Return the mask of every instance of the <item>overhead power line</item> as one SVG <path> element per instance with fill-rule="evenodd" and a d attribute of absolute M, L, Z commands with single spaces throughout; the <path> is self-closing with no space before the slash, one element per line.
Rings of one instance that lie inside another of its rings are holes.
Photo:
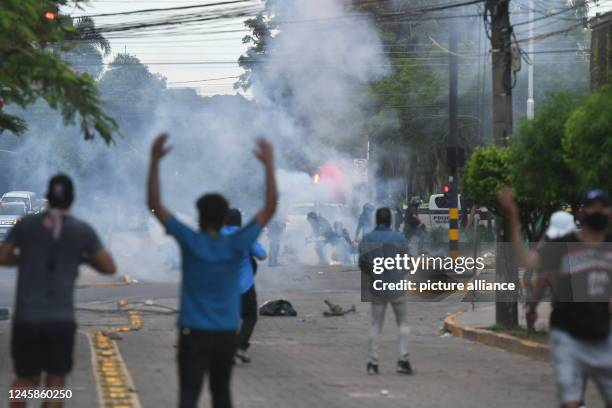
<path fill-rule="evenodd" d="M 576 24 L 557 30 L 541 34 L 531 37 L 523 38 L 516 40 L 517 43 L 521 43 L 533 40 L 535 41 L 544 39 L 549 37 L 567 33 L 574 30 L 578 28 L 584 27 L 584 23 L 581 22 Z"/>
<path fill-rule="evenodd" d="M 574 5 L 555 12 L 538 17 L 534 18 L 530 20 L 522 21 L 517 23 L 511 24 L 515 27 L 528 24 L 539 21 L 554 17 L 555 16 L 566 13 L 570 11 L 574 11 L 578 8 L 576 7 L 578 6 Z M 578 20 L 580 19 L 576 19 L 574 20 Z"/>
<path fill-rule="evenodd" d="M 92 18 L 101 17 L 116 16 L 129 15 L 162 12 L 191 9 L 200 8 L 213 7 L 248 2 L 253 3 L 253 0 L 231 0 L 231 1 L 211 3 L 206 3 L 194 5 L 184 6 L 171 7 L 167 8 L 155 8 L 134 10 L 122 12 L 109 13 L 89 14 L 78 16 L 76 17 L 88 17 Z"/>
<path fill-rule="evenodd" d="M 180 81 L 168 82 L 166 83 L 170 85 L 175 84 L 200 83 L 205 82 L 221 80 L 228 79 L 235 79 L 241 77 L 239 76 L 226 76 L 228 77 L 211 78 L 198 80 Z"/>

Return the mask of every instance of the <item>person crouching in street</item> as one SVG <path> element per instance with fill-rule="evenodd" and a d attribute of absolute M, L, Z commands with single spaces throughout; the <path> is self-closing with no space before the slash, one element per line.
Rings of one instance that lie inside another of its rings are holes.
<path fill-rule="evenodd" d="M 250 345 L 250 339 L 254 330 L 257 320 L 257 300 L 255 286 L 255 276 L 257 264 L 257 260 L 261 261 L 266 259 L 266 252 L 262 245 L 255 241 L 249 251 L 245 252 L 239 267 L 240 271 L 241 314 L 242 321 L 238 335 L 238 349 L 236 352 L 236 360 L 244 364 L 249 364 L 251 360 L 247 352 Z M 239 209 L 230 209 L 226 217 L 225 225 L 221 231 L 222 234 L 228 235 L 238 232 L 242 226 L 242 215 Z"/>
<path fill-rule="evenodd" d="M 412 374 L 413 370 L 408 359 L 408 343 L 409 327 L 407 321 L 406 295 L 404 291 L 393 291 L 387 290 L 375 291 L 372 284 L 373 279 L 380 279 L 386 283 L 399 283 L 403 278 L 406 271 L 398 270 L 387 270 L 373 278 L 373 266 L 375 258 L 394 258 L 398 255 L 402 256 L 408 252 L 408 243 L 404 235 L 391 229 L 392 216 L 390 208 L 379 208 L 375 214 L 376 228 L 369 233 L 365 234 L 359 245 L 359 267 L 368 284 L 371 303 L 371 321 L 367 368 L 368 374 L 378 374 L 379 369 L 378 360 L 378 341 L 381 334 L 387 306 L 391 304 L 399 330 L 399 359 L 397 363 L 396 372 L 403 374 Z"/>
<path fill-rule="evenodd" d="M 59 174 L 50 179 L 47 196 L 50 209 L 40 214 L 27 215 L 11 229 L 5 242 L 0 245 L 0 265 L 18 267 L 16 296 L 11 339 L 11 353 L 17 378 L 12 387 L 13 391 L 26 390 L 40 386 L 42 373 L 46 375 L 45 383 L 46 389 L 62 389 L 65 385 L 65 377 L 72 370 L 76 328 L 74 304 L 75 283 L 80 264 L 86 263 L 102 274 L 113 275 L 117 270 L 112 256 L 104 249 L 98 236 L 91 226 L 73 216 L 69 212 L 74 199 L 74 188 L 71 179 L 67 175 Z M 61 399 L 45 401 L 44 406 L 50 408 L 60 408 L 63 404 Z M 25 407 L 25 401 L 11 400 L 11 408 Z"/>
<path fill-rule="evenodd" d="M 245 227 L 230 235 L 224 235 L 220 232 L 229 208 L 227 200 L 219 194 L 211 193 L 203 195 L 196 202 L 199 218 L 199 231 L 194 230 L 176 219 L 162 203 L 160 194 L 159 165 L 170 149 L 166 144 L 167 134 L 162 134 L 153 142 L 148 182 L 148 206 L 155 216 L 179 245 L 182 261 L 182 272 L 180 304 L 178 323 L 179 335 L 178 348 L 179 408 L 193 408 L 197 406 L 205 374 L 209 374 L 213 408 L 225 408 L 232 407 L 230 387 L 231 374 L 236 350 L 236 336 L 240 322 L 240 264 L 276 210 L 277 194 L 272 145 L 263 139 L 258 140 L 254 154 L 264 167 L 266 188 L 264 206 Z"/>

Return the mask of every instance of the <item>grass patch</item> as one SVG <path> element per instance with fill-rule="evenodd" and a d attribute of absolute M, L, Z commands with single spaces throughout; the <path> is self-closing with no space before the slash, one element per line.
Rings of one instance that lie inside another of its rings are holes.
<path fill-rule="evenodd" d="M 507 334 L 513 336 L 532 341 L 544 344 L 548 343 L 548 337 L 549 333 L 546 331 L 542 331 L 528 332 L 526 328 L 522 327 L 507 328 L 507 327 L 497 324 L 492 325 L 486 328 L 486 329 L 494 332 Z"/>

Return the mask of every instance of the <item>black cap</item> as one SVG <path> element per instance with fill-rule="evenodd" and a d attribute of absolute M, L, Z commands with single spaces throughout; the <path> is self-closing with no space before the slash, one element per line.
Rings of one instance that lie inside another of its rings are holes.
<path fill-rule="evenodd" d="M 49 206 L 53 208 L 68 209 L 71 205 L 74 199 L 74 189 L 72 180 L 66 174 L 59 174 L 54 176 L 50 179 L 47 194 L 47 198 L 49 202 Z"/>
<path fill-rule="evenodd" d="M 592 204 L 596 201 L 600 201 L 603 205 L 608 206 L 610 205 L 610 197 L 606 189 L 592 189 L 586 193 L 583 200 L 583 204 L 586 205 Z"/>

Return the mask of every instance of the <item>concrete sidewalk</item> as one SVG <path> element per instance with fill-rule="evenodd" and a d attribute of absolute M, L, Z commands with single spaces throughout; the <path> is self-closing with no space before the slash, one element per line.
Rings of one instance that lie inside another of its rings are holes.
<path fill-rule="evenodd" d="M 476 302 L 473 309 L 470 305 L 459 310 L 463 310 L 463 313 L 457 315 L 455 319 L 456 323 L 472 327 L 485 329 L 489 328 L 495 324 L 495 303 L 489 303 Z M 551 306 L 549 302 L 543 302 L 537 307 L 538 318 L 535 325 L 536 331 L 544 331 L 548 332 L 549 326 L 549 318 L 551 310 Z M 525 312 L 524 304 L 519 303 L 518 308 L 519 326 L 526 327 Z"/>

